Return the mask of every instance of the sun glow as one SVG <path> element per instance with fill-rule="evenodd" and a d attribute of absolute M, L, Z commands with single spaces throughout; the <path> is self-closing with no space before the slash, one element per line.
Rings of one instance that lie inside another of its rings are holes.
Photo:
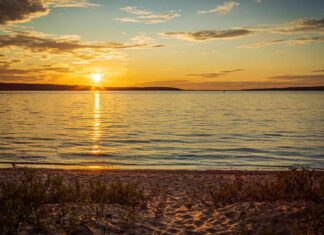
<path fill-rule="evenodd" d="M 91 77 L 93 81 L 93 82 L 97 83 L 101 81 L 102 79 L 102 74 L 98 73 L 95 73 L 91 75 Z"/>

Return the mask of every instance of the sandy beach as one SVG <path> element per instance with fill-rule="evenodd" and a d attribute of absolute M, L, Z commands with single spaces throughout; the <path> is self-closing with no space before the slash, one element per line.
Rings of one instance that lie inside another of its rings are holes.
<path fill-rule="evenodd" d="M 229 202 L 218 205 L 209 202 L 203 195 L 207 195 L 210 189 L 218 185 L 229 183 L 235 180 L 251 180 L 251 182 L 260 182 L 273 179 L 279 172 L 253 171 L 179 171 L 147 170 L 69 170 L 39 169 L 33 170 L 37 178 L 44 179 L 49 176 L 62 176 L 65 183 L 77 181 L 86 187 L 92 181 L 100 181 L 108 184 L 112 182 L 133 183 L 145 192 L 151 192 L 153 188 L 158 190 L 153 200 L 149 204 L 147 210 L 141 210 L 126 221 L 121 221 L 126 209 L 115 204 L 93 204 L 63 203 L 68 212 L 62 216 L 65 223 L 73 217 L 77 220 L 75 228 L 78 234 L 264 234 L 273 231 L 279 232 L 274 234 L 282 234 L 286 232 L 287 228 L 293 232 L 304 228 L 296 228 L 296 221 L 304 221 L 306 213 L 323 212 L 323 201 L 305 200 L 301 199 L 293 200 L 261 200 L 249 201 Z M 60 230 L 61 225 L 54 226 L 57 221 L 57 214 L 63 204 L 57 203 L 53 204 L 42 205 L 41 209 L 46 215 L 43 219 L 43 223 L 47 224 L 48 232 L 54 234 L 66 234 Z M 14 169 L 0 169 L 0 183 L 19 181 L 20 170 Z M 33 225 L 26 223 L 19 226 L 19 234 L 31 234 L 33 230 Z M 316 228 L 323 230 L 317 223 Z M 317 174 L 323 175 L 323 171 Z M 100 213 L 97 212 L 100 207 Z"/>

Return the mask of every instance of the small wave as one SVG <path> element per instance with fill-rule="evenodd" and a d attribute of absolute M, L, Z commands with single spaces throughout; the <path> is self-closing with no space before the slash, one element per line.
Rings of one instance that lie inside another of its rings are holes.
<path fill-rule="evenodd" d="M 106 153 L 100 153 L 102 152 L 95 153 L 90 151 L 88 152 L 77 152 L 62 154 L 60 156 L 61 159 L 76 159 L 74 160 L 81 159 L 90 159 L 94 157 L 99 158 L 110 158 L 121 157 L 114 154 Z"/>
<path fill-rule="evenodd" d="M 265 136 L 276 137 L 285 136 L 283 134 L 275 133 L 267 133 L 262 135 L 264 135 Z"/>
<path fill-rule="evenodd" d="M 35 141 L 53 141 L 56 139 L 52 138 L 38 137 L 31 137 L 30 140 Z"/>

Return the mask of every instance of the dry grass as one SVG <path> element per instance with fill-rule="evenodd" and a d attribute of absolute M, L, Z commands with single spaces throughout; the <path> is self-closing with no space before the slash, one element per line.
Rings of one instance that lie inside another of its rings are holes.
<path fill-rule="evenodd" d="M 27 169 L 18 169 L 18 179 L 14 182 L 0 183 L 0 234 L 15 234 L 18 230 L 21 224 L 30 224 L 37 230 L 45 232 L 50 229 L 43 218 L 48 216 L 48 212 L 44 209 L 44 205 L 48 205 L 59 204 L 57 215 L 55 219 L 61 228 L 65 228 L 66 233 L 82 228 L 86 230 L 82 223 L 90 220 L 87 216 L 78 220 L 74 220 L 75 217 L 70 215 L 68 219 L 63 219 L 69 214 L 73 213 L 74 210 L 65 205 L 75 204 L 79 206 L 83 206 L 88 205 L 94 208 L 96 221 L 104 217 L 107 210 L 107 205 L 116 205 L 123 209 L 120 220 L 125 224 L 133 222 L 139 212 L 147 212 L 148 205 L 154 203 L 157 196 L 155 191 L 153 192 L 145 193 L 137 183 L 123 183 L 119 181 L 108 183 L 98 180 L 89 181 L 89 184 L 82 184 L 77 180 L 70 182 L 65 182 L 62 176 L 47 175 L 46 179 L 42 179 L 38 177 L 34 170 Z"/>
<path fill-rule="evenodd" d="M 164 216 L 168 199 L 168 192 L 166 187 L 150 185 L 145 191 L 139 183 L 124 182 L 116 180 L 108 183 L 102 180 L 87 180 L 80 182 L 76 179 L 68 180 L 59 175 L 40 175 L 35 170 L 18 168 L 15 173 L 18 177 L 13 181 L 8 181 L 0 184 L 0 234 L 15 234 L 19 232 L 28 230 L 30 234 L 51 234 L 55 231 L 65 234 L 91 234 L 90 229 L 95 228 L 103 234 L 120 234 L 125 232 L 142 234 L 135 229 L 140 229 L 138 224 L 149 217 L 158 220 Z M 324 175 L 319 172 L 303 169 L 295 169 L 290 171 L 268 175 L 242 174 L 231 179 L 215 177 L 215 183 L 203 185 L 205 181 L 201 181 L 201 187 L 191 187 L 187 193 L 191 200 L 183 200 L 184 205 L 188 208 L 199 209 L 196 204 L 213 210 L 231 204 L 249 202 L 298 201 L 307 201 L 316 206 L 299 211 L 294 217 L 287 220 L 272 221 L 269 226 L 254 231 L 251 227 L 243 228 L 240 234 L 305 234 L 310 235 L 323 234 L 324 208 Z"/>
<path fill-rule="evenodd" d="M 203 186 L 196 191 L 188 193 L 194 201 L 196 201 L 205 206 L 216 208 L 239 202 L 258 202 L 284 200 L 290 201 L 295 200 L 305 200 L 319 203 L 323 203 L 324 199 L 324 175 L 320 172 L 304 169 L 294 169 L 289 171 L 277 173 L 274 177 L 260 180 L 259 178 L 244 176 L 235 176 L 234 180 L 215 183 L 214 185 Z"/>
<path fill-rule="evenodd" d="M 279 220 L 271 221 L 270 225 L 262 228 L 254 232 L 252 228 L 244 227 L 241 231 L 240 235 L 255 235 L 253 234 L 260 235 L 319 235 L 324 233 L 324 204 L 318 204 L 311 208 L 306 209 L 299 212 L 295 214 L 294 218 Z"/>
<path fill-rule="evenodd" d="M 276 221 L 272 221 L 270 226 L 264 228 L 258 231 L 253 231 L 253 229 L 243 228 L 241 234 L 278 235 L 284 234 L 297 235 L 310 235 L 323 234 L 324 230 L 324 175 L 320 172 L 312 170 L 302 169 L 293 169 L 289 171 L 277 173 L 272 177 L 267 178 L 263 177 L 261 181 L 257 176 L 236 176 L 232 181 L 221 181 L 213 185 L 203 186 L 196 191 L 188 192 L 190 198 L 201 206 L 213 209 L 236 203 L 252 202 L 297 201 L 306 201 L 316 205 L 311 208 L 297 213 L 293 219 Z"/>

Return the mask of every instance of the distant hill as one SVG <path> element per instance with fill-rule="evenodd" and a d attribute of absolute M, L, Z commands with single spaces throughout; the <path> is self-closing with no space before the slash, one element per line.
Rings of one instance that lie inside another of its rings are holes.
<path fill-rule="evenodd" d="M 268 88 L 252 89 L 245 89 L 241 91 L 324 91 L 324 86 L 314 86 L 312 87 L 295 87 L 279 88 Z"/>
<path fill-rule="evenodd" d="M 15 83 L 0 83 L 0 91 L 89 91 L 93 90 L 110 91 L 179 91 L 182 89 L 170 87 L 97 87 L 78 85 L 67 85 L 45 84 L 35 84 Z"/>
<path fill-rule="evenodd" d="M 0 91 L 89 91 L 93 90 L 110 91 L 183 91 L 182 89 L 171 87 L 96 87 L 80 85 L 67 85 L 45 84 L 39 84 L 17 83 L 0 83 Z M 324 86 L 315 86 L 313 87 L 298 87 L 276 88 L 263 88 L 253 89 L 231 90 L 234 91 L 324 91 Z M 217 91 L 232 91 L 230 90 L 214 90 Z M 211 91 L 210 89 L 205 91 Z M 199 90 L 194 90 L 197 91 Z"/>

